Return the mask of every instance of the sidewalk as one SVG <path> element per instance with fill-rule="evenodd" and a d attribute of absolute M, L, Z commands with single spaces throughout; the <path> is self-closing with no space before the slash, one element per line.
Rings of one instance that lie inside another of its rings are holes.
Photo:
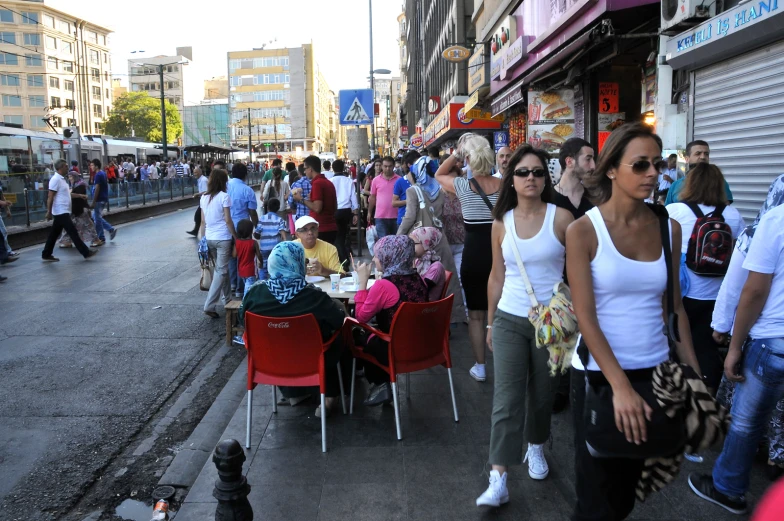
<path fill-rule="evenodd" d="M 460 422 L 454 423 L 445 368 L 436 368 L 411 375 L 410 401 L 406 399 L 404 377 L 400 384 L 403 441 L 396 441 L 392 407 L 366 408 L 361 403 L 365 395 L 364 379 L 357 378 L 354 416 L 343 415 L 340 410 L 327 420 L 328 453 L 321 453 L 320 420 L 315 417 L 316 400 L 307 405 L 278 407 L 278 414 L 272 414 L 270 387 L 258 386 L 254 392 L 252 448 L 246 451 L 245 473 L 252 490 L 249 497 L 256 520 L 374 520 L 422 520 L 529 519 L 537 521 L 568 521 L 574 500 L 574 454 L 570 409 L 552 417 L 553 445 L 544 450 L 550 466 L 550 476 L 540 483 L 529 478 L 523 465 L 510 468 L 510 503 L 498 509 L 478 509 L 473 501 L 488 486 L 484 469 L 488 454 L 493 387 L 491 375 L 485 383 L 475 382 L 467 373 L 473 362 L 465 325 L 452 332 L 453 372 Z M 742 520 L 749 516 L 735 516 L 694 496 L 685 481 L 690 470 L 709 471 L 718 454 L 714 451 L 705 455 L 705 464 L 685 463 L 677 482 L 636 508 L 629 520 L 711 521 Z M 217 501 L 211 496 L 217 473 L 210 457 L 174 517 L 182 521 L 213 519 Z M 246 398 L 242 400 L 220 439 L 234 438 L 245 445 Z M 753 473 L 749 501 L 754 506 L 770 483 L 759 464 Z M 246 384 L 246 363 L 242 363 L 226 387 Z M 488 359 L 488 374 L 493 375 L 492 357 Z"/>

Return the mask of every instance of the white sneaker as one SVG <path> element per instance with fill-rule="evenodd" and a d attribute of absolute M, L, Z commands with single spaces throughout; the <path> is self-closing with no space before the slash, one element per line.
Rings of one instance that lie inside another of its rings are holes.
<path fill-rule="evenodd" d="M 545 479 L 549 473 L 549 468 L 543 453 L 543 445 L 535 445 L 529 443 L 527 452 L 523 461 L 528 463 L 529 475 L 532 479 L 539 480 Z"/>
<path fill-rule="evenodd" d="M 498 471 L 491 470 L 489 480 L 489 486 L 485 492 L 476 500 L 476 506 L 482 506 L 499 507 L 501 504 L 509 503 L 509 496 L 506 484 L 507 480 L 507 473 L 500 475 Z"/>
<path fill-rule="evenodd" d="M 486 375 L 485 364 L 481 364 L 475 363 L 473 367 L 469 371 L 470 376 L 477 381 L 482 382 L 486 381 Z"/>

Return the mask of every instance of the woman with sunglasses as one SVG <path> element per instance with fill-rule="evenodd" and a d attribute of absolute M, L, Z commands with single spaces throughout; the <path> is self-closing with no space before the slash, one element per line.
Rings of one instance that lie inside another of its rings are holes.
<path fill-rule="evenodd" d="M 566 230 L 573 218 L 570 212 L 554 205 L 552 184 L 547 165 L 550 156 L 544 151 L 525 144 L 515 151 L 503 176 L 498 202 L 494 208 L 491 240 L 492 252 L 492 268 L 488 284 L 488 322 L 486 340 L 494 356 L 494 390 L 489 460 L 492 466 L 489 487 L 476 501 L 477 506 L 497 506 L 510 500 L 506 484 L 508 466 L 521 463 L 523 441 L 529 442 L 524 461 L 528 461 L 528 474 L 533 479 L 540 480 L 547 477 L 549 469 L 542 449 L 550 434 L 550 422 L 555 390 L 558 380 L 550 377 L 548 366 L 549 352 L 544 348 L 537 348 L 535 329 L 527 317 L 532 304 L 517 262 L 516 248 L 538 303 L 549 305 L 555 285 L 563 280 Z"/>
<path fill-rule="evenodd" d="M 569 227 L 566 235 L 567 273 L 582 337 L 589 354 L 585 368 L 576 355 L 572 360 L 572 400 L 575 429 L 577 503 L 573 519 L 579 521 L 598 519 L 616 521 L 625 519 L 634 508 L 636 488 L 642 474 L 644 459 L 593 457 L 586 446 L 583 412 L 586 394 L 586 378 L 593 387 L 610 385 L 616 428 L 624 434 L 628 442 L 640 445 L 647 441 L 647 422 L 652 419 L 653 408 L 632 388 L 631 379 L 651 378 L 655 367 L 669 358 L 668 338 L 662 333 L 665 325 L 663 303 L 668 277 L 661 236 L 659 217 L 645 203 L 658 179 L 657 163 L 661 157 L 662 141 L 648 126 L 639 123 L 624 125 L 612 133 L 600 154 L 596 170 L 583 178 L 583 183 L 596 206 Z M 700 374 L 699 366 L 693 350 L 688 321 L 682 305 L 679 282 L 681 228 L 677 222 L 669 219 L 672 250 L 673 311 L 679 315 L 678 327 L 681 339 L 676 345 L 678 358 Z"/>

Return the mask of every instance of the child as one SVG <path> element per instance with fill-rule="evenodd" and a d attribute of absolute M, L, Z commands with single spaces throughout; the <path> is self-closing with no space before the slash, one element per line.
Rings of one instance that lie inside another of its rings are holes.
<path fill-rule="evenodd" d="M 251 221 L 247 219 L 242 219 L 237 226 L 237 237 L 234 247 L 233 256 L 237 258 L 238 274 L 244 281 L 246 295 L 251 285 L 258 280 L 256 260 L 262 263 L 262 258 L 258 243 L 251 237 L 253 230 L 253 225 Z"/>
<path fill-rule="evenodd" d="M 273 248 L 280 242 L 288 240 L 287 227 L 287 223 L 276 214 L 280 209 L 280 200 L 271 198 L 267 204 L 267 212 L 260 218 L 254 234 L 254 236 L 259 242 L 261 253 L 261 268 L 259 275 L 262 280 L 267 279 L 267 260 Z"/>

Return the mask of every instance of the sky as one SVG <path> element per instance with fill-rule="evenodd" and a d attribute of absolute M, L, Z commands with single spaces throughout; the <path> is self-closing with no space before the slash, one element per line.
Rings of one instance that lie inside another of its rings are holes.
<path fill-rule="evenodd" d="M 193 50 L 193 70 L 198 80 L 227 75 L 227 51 L 252 50 L 266 44 L 268 48 L 294 47 L 313 41 L 316 60 L 330 88 L 334 90 L 368 88 L 369 57 L 368 0 L 233 0 L 222 2 L 198 0 L 187 3 L 162 0 L 135 0 L 130 3 L 101 0 L 46 0 L 46 5 L 111 29 L 112 72 L 127 84 L 127 59 L 161 55 L 174 55 L 176 47 L 192 46 Z M 373 0 L 373 15 L 374 69 L 390 69 L 395 77 L 400 69 L 397 16 L 402 12 L 403 0 Z M 199 100 L 185 100 L 189 104 Z"/>

